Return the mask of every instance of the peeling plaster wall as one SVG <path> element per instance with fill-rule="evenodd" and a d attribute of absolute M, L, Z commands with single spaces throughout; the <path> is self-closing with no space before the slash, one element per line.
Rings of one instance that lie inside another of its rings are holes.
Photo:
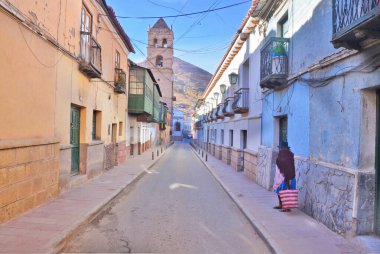
<path fill-rule="evenodd" d="M 373 72 L 349 73 L 343 77 L 335 79 L 326 86 L 312 89 L 310 93 L 311 100 L 310 107 L 310 126 L 311 130 L 310 137 L 310 156 L 314 159 L 316 159 L 362 170 L 365 169 L 374 172 L 375 147 L 376 109 L 376 91 L 371 89 L 380 85 L 380 69 Z M 365 66 L 374 55 L 380 53 L 380 47 L 377 46 L 355 55 L 334 65 L 324 69 L 314 74 L 316 78 L 333 75 L 340 72 L 343 69 L 348 69 L 361 65 Z"/>

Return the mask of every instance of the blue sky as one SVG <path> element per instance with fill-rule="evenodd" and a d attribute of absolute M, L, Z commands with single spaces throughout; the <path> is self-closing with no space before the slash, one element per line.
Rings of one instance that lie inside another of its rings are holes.
<path fill-rule="evenodd" d="M 182 59 L 198 66 L 212 73 L 215 71 L 228 46 L 250 7 L 251 1 L 240 5 L 210 13 L 178 18 L 166 18 L 165 20 L 169 26 L 172 25 L 175 37 L 174 44 L 174 55 Z M 244 2 L 244 0 L 107 0 L 107 4 L 113 7 L 117 16 L 159 16 L 174 15 L 182 13 L 188 13 L 212 9 L 238 3 Z M 140 62 L 145 59 L 145 55 L 142 54 L 137 50 L 136 45 L 146 55 L 147 29 L 157 21 L 156 19 L 125 19 L 119 18 L 119 21 L 127 33 L 136 49 L 136 53 L 129 56 L 133 61 Z"/>

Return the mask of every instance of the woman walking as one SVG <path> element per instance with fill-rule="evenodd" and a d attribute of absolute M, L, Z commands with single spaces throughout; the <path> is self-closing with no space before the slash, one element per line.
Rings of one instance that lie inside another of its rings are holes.
<path fill-rule="evenodd" d="M 276 170 L 273 188 L 275 193 L 277 193 L 279 201 L 279 205 L 274 207 L 274 209 L 281 209 L 282 212 L 290 212 L 291 209 L 283 208 L 282 203 L 280 197 L 280 191 L 285 190 L 296 190 L 295 166 L 294 161 L 294 154 L 291 152 L 287 142 L 282 142 L 279 147 L 279 152 L 278 157 L 276 161 Z"/>

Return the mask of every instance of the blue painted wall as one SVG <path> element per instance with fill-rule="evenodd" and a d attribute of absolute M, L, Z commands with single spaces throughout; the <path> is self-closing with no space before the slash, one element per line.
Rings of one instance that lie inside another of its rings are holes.
<path fill-rule="evenodd" d="M 263 102 L 262 125 L 262 145 L 269 147 L 274 147 L 273 143 L 278 141 L 274 139 L 274 131 L 275 117 L 287 115 L 288 119 L 288 142 L 291 149 L 295 154 L 304 157 L 309 156 L 309 121 L 310 117 L 309 110 L 309 87 L 304 85 L 295 83 L 294 85 L 280 91 L 275 91 L 265 96 Z"/>

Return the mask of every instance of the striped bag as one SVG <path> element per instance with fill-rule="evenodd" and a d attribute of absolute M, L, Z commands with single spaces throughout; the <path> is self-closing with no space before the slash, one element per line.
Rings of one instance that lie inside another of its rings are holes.
<path fill-rule="evenodd" d="M 298 190 L 281 190 L 279 193 L 283 209 L 289 209 L 298 208 Z"/>

